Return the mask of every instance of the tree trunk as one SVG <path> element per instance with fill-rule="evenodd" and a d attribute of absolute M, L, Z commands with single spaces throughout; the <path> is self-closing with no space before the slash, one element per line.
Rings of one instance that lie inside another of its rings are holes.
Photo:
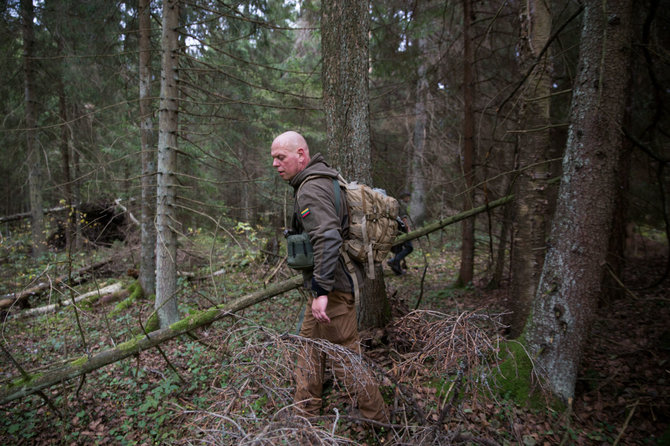
<path fill-rule="evenodd" d="M 161 48 L 162 53 L 161 70 L 161 86 L 159 116 L 158 163 L 157 172 L 157 206 L 156 210 L 157 236 L 156 300 L 155 305 L 161 327 L 165 328 L 180 318 L 176 298 L 176 232 L 175 228 L 178 224 L 175 207 L 176 183 L 175 179 L 178 123 L 178 33 L 179 9 L 178 0 L 166 0 L 163 4 L 163 18 Z"/>
<path fill-rule="evenodd" d="M 475 61 L 470 32 L 472 21 L 471 0 L 463 0 L 464 12 L 464 25 L 463 29 L 464 49 L 464 73 L 463 77 L 464 105 L 464 140 L 462 160 L 462 168 L 465 190 L 463 196 L 463 211 L 473 208 L 475 195 L 474 188 L 474 177 L 473 166 L 475 154 L 474 133 L 474 76 L 473 69 Z M 457 285 L 464 286 L 472 282 L 474 275 L 474 261 L 475 241 L 474 237 L 475 225 L 475 219 L 463 220 L 462 231 L 461 261 Z"/>
<path fill-rule="evenodd" d="M 487 289 L 498 289 L 503 279 L 505 266 L 508 241 L 512 217 L 512 206 L 511 204 L 504 207 L 503 214 L 503 220 L 500 227 L 498 248 L 497 250 L 493 275 L 490 281 L 487 285 Z"/>
<path fill-rule="evenodd" d="M 349 181 L 357 181 L 372 185 L 371 166 L 369 108 L 368 63 L 368 47 L 369 19 L 368 2 L 353 0 L 324 0 L 322 4 L 322 19 L 321 24 L 323 64 L 323 96 L 327 136 L 327 149 L 332 162 Z M 366 283 L 363 287 L 358 308 L 360 328 L 383 327 L 390 318 L 390 305 L 387 299 L 383 274 L 375 274 L 374 283 Z M 377 273 L 382 269 L 378 266 Z"/>
<path fill-rule="evenodd" d="M 64 79 L 64 72 L 65 64 L 61 62 L 56 83 L 56 87 L 59 100 L 59 117 L 61 124 L 61 132 L 60 149 L 62 161 L 63 179 L 63 191 L 65 204 L 68 209 L 64 224 L 65 226 L 65 249 L 67 253 L 71 253 L 72 249 L 75 206 L 73 201 L 72 186 L 71 161 L 70 151 L 71 145 L 71 129 L 68 118 L 67 107 L 67 102 Z M 54 31 L 54 35 L 57 45 L 58 57 L 64 57 L 64 43 L 63 38 L 59 31 Z"/>
<path fill-rule="evenodd" d="M 139 99 L 140 121 L 141 160 L 142 166 L 141 189 L 141 220 L 140 224 L 141 246 L 139 282 L 145 295 L 155 294 L 156 264 L 156 232 L 154 224 L 155 210 L 155 162 L 151 102 L 151 45 L 150 41 L 151 33 L 151 13 L 150 6 L 151 0 L 139 0 Z"/>
<path fill-rule="evenodd" d="M 34 55 L 34 13 L 32 0 L 21 0 L 21 9 L 23 33 L 23 58 L 24 80 L 25 122 L 26 147 L 31 218 L 31 226 L 33 246 L 32 254 L 36 259 L 46 251 L 46 242 L 42 204 L 41 169 L 41 157 L 36 142 L 36 119 L 33 59 Z"/>
<path fill-rule="evenodd" d="M 57 82 L 57 86 L 59 98 L 59 112 L 61 123 L 62 121 L 60 147 L 64 180 L 64 185 L 63 190 L 65 198 L 64 198 L 66 205 L 69 209 L 65 219 L 65 237 L 66 241 L 65 248 L 67 253 L 71 253 L 73 234 L 73 224 L 75 208 L 72 197 L 72 178 L 70 166 L 70 132 L 67 123 L 67 104 L 62 76 Z"/>
<path fill-rule="evenodd" d="M 546 223 L 550 212 L 546 192 L 550 171 L 548 151 L 551 144 L 549 130 L 550 126 L 551 56 L 547 50 L 543 63 L 537 64 L 528 77 L 521 98 L 521 105 L 519 139 L 519 175 L 515 182 L 515 208 L 512 265 L 511 297 L 509 300 L 512 310 L 507 321 L 510 327 L 509 337 L 516 338 L 521 334 L 530 311 L 542 270 L 546 249 Z M 520 49 L 522 72 L 527 72 L 534 64 L 548 40 L 551 32 L 551 15 L 545 0 L 527 0 L 522 11 Z"/>
<path fill-rule="evenodd" d="M 411 171 L 410 175 L 411 189 L 412 194 L 410 200 L 409 211 L 411 220 L 414 225 L 419 226 L 423 224 L 425 216 L 425 194 L 426 190 L 425 183 L 426 175 L 423 169 L 425 154 L 425 149 L 427 134 L 427 111 L 426 111 L 428 100 L 428 82 L 426 77 L 427 63 L 425 52 L 426 48 L 426 37 L 419 39 L 418 46 L 422 55 L 422 60 L 418 68 L 418 76 L 416 88 L 416 98 L 414 115 L 413 144 L 413 150 L 411 156 Z"/>
<path fill-rule="evenodd" d="M 74 251 L 80 251 L 83 243 L 82 229 L 82 225 L 80 216 L 79 207 L 81 203 L 81 193 L 80 189 L 81 181 L 81 171 L 80 154 L 75 145 L 73 139 L 70 139 L 71 148 L 70 152 L 73 156 L 73 164 L 74 176 L 72 185 L 73 201 L 75 205 L 74 214 L 74 223 L 73 227 L 74 239 Z"/>
<path fill-rule="evenodd" d="M 322 3 L 323 98 L 326 126 L 328 155 L 333 163 L 349 181 L 358 181 L 371 184 L 371 172 L 368 71 L 368 44 L 369 18 L 368 5 L 366 1 L 347 0 L 341 1 L 327 0 Z"/>
<path fill-rule="evenodd" d="M 630 67 L 632 2 L 628 0 L 587 0 L 585 4 L 580 50 L 580 61 L 574 91 L 567 147 L 563 162 L 563 173 L 547 256 L 524 337 L 530 353 L 552 391 L 567 402 L 573 397 L 578 368 L 600 295 L 616 197 L 621 181 L 619 173 L 623 142 L 621 129 Z"/>

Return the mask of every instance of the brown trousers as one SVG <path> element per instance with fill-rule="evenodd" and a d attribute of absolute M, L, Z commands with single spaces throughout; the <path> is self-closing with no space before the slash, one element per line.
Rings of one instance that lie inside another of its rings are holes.
<path fill-rule="evenodd" d="M 333 370 L 337 379 L 345 385 L 347 392 L 353 396 L 363 417 L 388 424 L 389 419 L 388 412 L 375 379 L 368 370 L 360 367 L 360 347 L 354 298 L 352 294 L 333 290 L 328 296 L 328 304 L 326 312 L 331 321 L 330 324 L 318 324 L 311 313 L 312 298 L 308 301 L 302 326 L 300 332 L 300 336 L 311 339 L 324 339 L 344 347 L 349 350 L 328 355 L 333 363 Z M 306 416 L 318 416 L 322 405 L 323 378 L 326 353 L 317 346 L 307 343 L 304 350 L 299 353 L 296 368 L 296 383 L 295 404 Z"/>

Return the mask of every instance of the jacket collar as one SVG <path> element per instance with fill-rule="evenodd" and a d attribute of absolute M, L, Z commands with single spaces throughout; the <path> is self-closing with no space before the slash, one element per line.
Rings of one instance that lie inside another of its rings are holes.
<path fill-rule="evenodd" d="M 292 178 L 289 183 L 293 188 L 297 190 L 301 183 L 309 176 L 314 175 L 325 176 L 335 178 L 337 177 L 338 173 L 335 169 L 331 168 L 320 153 L 316 153 L 311 159 L 309 164 L 301 171 Z"/>

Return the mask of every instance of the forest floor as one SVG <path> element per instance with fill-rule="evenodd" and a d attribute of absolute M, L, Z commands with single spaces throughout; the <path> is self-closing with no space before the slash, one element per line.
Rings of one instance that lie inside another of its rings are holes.
<path fill-rule="evenodd" d="M 198 339 L 183 337 L 91 373 L 85 378 L 64 382 L 44 391 L 51 405 L 35 395 L 0 406 L 0 445 L 34 445 L 269 444 L 526 445 L 670 445 L 670 279 L 652 288 L 641 289 L 665 273 L 664 258 L 639 258 L 629 261 L 623 281 L 628 288 L 622 297 L 602 303 L 583 356 L 573 407 L 561 407 L 542 399 L 526 404 L 518 403 L 497 379 L 506 350 L 500 322 L 510 296 L 505 284 L 496 290 L 487 290 L 483 279 L 464 289 L 451 287 L 457 270 L 458 249 L 436 241 L 418 244 L 408 260 L 408 273 L 401 276 L 386 274 L 386 284 L 393 306 L 394 319 L 388 328 L 361 333 L 368 357 L 374 361 L 383 394 L 393 413 L 393 425 L 378 431 L 366 426 L 336 383 L 325 387 L 323 416 L 315 420 L 297 417 L 291 410 L 293 364 L 302 344 L 293 335 L 301 306 L 300 294 L 293 290 L 195 332 Z M 116 302 L 96 302 L 29 318 L 16 318 L 19 308 L 4 312 L 0 340 L 16 362 L 30 372 L 45 371 L 85 353 L 93 354 L 113 347 L 138 332 L 138 320 L 146 321 L 153 307 L 150 300 L 138 300 L 127 308 L 115 308 Z M 248 243 L 233 248 L 223 242 L 216 256 L 209 242 L 195 235 L 180 253 L 179 268 L 199 271 L 205 279 L 179 278 L 179 298 L 182 315 L 257 289 L 265 281 L 283 279 L 294 275 L 257 249 L 239 249 L 258 244 L 260 235 L 243 228 Z M 23 288 L 34 282 L 64 269 L 62 254 L 49 257 L 53 270 L 31 263 L 24 245 L 4 240 L 0 247 L 0 294 Z M 95 280 L 78 288 L 78 292 L 119 281 L 130 285 L 138 249 L 117 244 L 75 257 L 81 265 L 105 258 L 115 259 L 97 272 Z M 19 375 L 5 353 L 0 363 L 0 378 L 4 381 Z M 48 293 L 29 299 L 34 308 L 55 299 L 57 288 Z M 206 273 L 224 266 L 225 274 L 207 277 Z M 478 277 L 487 276 L 480 265 Z"/>

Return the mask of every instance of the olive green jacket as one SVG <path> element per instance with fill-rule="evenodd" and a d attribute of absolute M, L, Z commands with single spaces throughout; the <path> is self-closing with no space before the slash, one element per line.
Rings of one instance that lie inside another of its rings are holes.
<path fill-rule="evenodd" d="M 346 267 L 341 254 L 342 243 L 348 233 L 348 216 L 344 192 L 341 190 L 339 210 L 335 208 L 335 189 L 333 180 L 337 180 L 338 172 L 327 164 L 321 154 L 316 154 L 306 168 L 297 174 L 290 182 L 296 192 L 294 212 L 294 230 L 298 232 L 307 231 L 314 253 L 314 269 L 302 271 L 306 287 L 315 291 L 317 295 L 324 295 L 333 290 L 354 294 L 352 278 Z M 362 277 L 359 265 L 354 263 L 355 274 Z"/>

